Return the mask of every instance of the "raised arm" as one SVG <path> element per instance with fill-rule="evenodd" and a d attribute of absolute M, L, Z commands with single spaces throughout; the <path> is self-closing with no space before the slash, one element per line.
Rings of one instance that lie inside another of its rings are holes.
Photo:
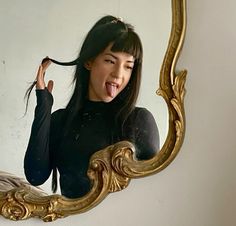
<path fill-rule="evenodd" d="M 24 161 L 24 165 L 25 175 L 28 181 L 33 185 L 39 185 L 45 182 L 48 178 L 51 172 L 52 167 L 50 158 L 49 144 L 50 134 L 51 114 L 52 98 L 49 93 L 46 89 L 44 90 L 36 90 L 37 101 L 37 105 L 35 109 L 35 113 L 34 120 L 32 125 L 30 138 L 26 152 Z"/>
<path fill-rule="evenodd" d="M 48 86 L 46 87 L 44 80 L 45 71 L 50 64 L 50 60 L 40 65 L 37 75 L 36 91 L 37 103 L 35 110 L 34 120 L 32 125 L 30 138 L 26 152 L 24 161 L 24 165 L 25 175 L 28 181 L 33 185 L 39 185 L 43 183 L 47 180 L 50 175 L 52 168 L 52 164 L 49 147 L 50 134 L 51 116 L 51 110 L 53 103 L 53 98 L 51 93 L 53 86 L 53 82 L 51 81 L 48 82 Z"/>

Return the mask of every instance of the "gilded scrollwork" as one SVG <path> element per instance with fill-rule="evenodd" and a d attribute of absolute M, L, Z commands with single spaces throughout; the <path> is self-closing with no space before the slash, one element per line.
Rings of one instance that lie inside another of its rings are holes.
<path fill-rule="evenodd" d="M 91 158 L 88 173 L 93 185 L 91 191 L 84 197 L 77 199 L 68 199 L 59 195 L 47 195 L 39 189 L 35 188 L 18 178 L 4 174 L 4 178 L 8 178 L 4 183 L 4 187 L 0 187 L 0 203 L 1 215 L 12 220 L 23 220 L 32 217 L 38 217 L 45 221 L 51 221 L 74 214 L 82 213 L 96 206 L 110 193 L 122 190 L 127 187 L 132 178 L 138 178 L 154 174 L 162 170 L 172 162 L 178 153 L 183 142 L 185 130 L 184 97 L 185 92 L 186 70 L 176 73 L 175 68 L 184 39 L 186 26 L 186 4 L 185 0 L 172 0 L 172 28 L 168 46 L 163 62 L 160 74 L 160 86 L 157 93 L 163 97 L 168 107 L 169 119 L 169 127 L 166 140 L 162 148 L 151 160 L 139 161 L 134 157 L 135 148 L 130 142 L 124 141 L 110 146 L 105 149 L 95 153 Z M 11 185 L 10 189 L 5 184 Z"/>

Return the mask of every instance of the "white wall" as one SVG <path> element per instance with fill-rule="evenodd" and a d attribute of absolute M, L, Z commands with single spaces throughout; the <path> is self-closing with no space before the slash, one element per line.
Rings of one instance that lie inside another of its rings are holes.
<path fill-rule="evenodd" d="M 236 94 L 235 87 L 236 79 L 235 75 L 236 33 L 234 29 L 236 18 L 235 10 L 236 4 L 233 0 L 224 2 L 217 0 L 204 0 L 192 1 L 188 0 L 188 27 L 186 39 L 181 58 L 178 65 L 179 69 L 188 68 L 187 92 L 185 104 L 187 125 L 186 138 L 181 151 L 172 164 L 162 172 L 154 176 L 133 181 L 127 189 L 121 192 L 111 195 L 97 207 L 87 213 L 67 218 L 52 223 L 49 225 L 91 225 L 116 226 L 120 225 L 131 226 L 217 226 L 236 226 L 236 199 L 235 195 L 236 187 L 235 163 L 236 157 L 236 143 L 235 134 L 236 124 L 234 118 L 236 110 L 235 100 Z M 18 223 L 18 225 L 43 225 L 36 219 Z M 0 223 L 8 226 L 16 223 L 0 219 Z M 136 12 L 143 10 L 139 8 Z"/>

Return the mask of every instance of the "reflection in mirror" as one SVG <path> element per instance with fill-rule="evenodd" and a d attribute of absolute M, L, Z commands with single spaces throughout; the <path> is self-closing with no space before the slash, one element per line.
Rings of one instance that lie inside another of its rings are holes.
<path fill-rule="evenodd" d="M 5 2 L 1 8 L 0 21 L 3 34 L 0 46 L 1 71 L 1 89 L 0 100 L 3 106 L 0 112 L 3 120 L 0 138 L 5 140 L 3 147 L 3 170 L 23 176 L 23 160 L 29 137 L 33 115 L 29 114 L 22 118 L 24 112 L 22 99 L 16 94 L 25 92 L 27 82 L 32 80 L 32 74 L 36 74 L 37 70 L 35 66 L 39 63 L 39 57 L 48 55 L 55 59 L 75 59 L 78 54 L 75 50 L 84 38 L 81 34 L 86 34 L 88 27 L 92 26 L 95 21 L 102 16 L 109 14 L 123 17 L 136 27 L 140 24 L 152 29 L 143 33 L 137 30 L 141 38 L 145 37 L 150 41 L 144 42 L 144 51 L 150 45 L 148 58 L 144 63 L 144 78 L 155 75 L 157 70 L 149 71 L 152 60 L 157 64 L 161 65 L 156 54 L 163 58 L 161 49 L 166 47 L 164 43 L 155 41 L 165 32 L 161 29 L 169 26 L 162 17 L 170 12 L 165 0 L 154 1 L 148 5 L 135 1 L 135 10 L 132 9 L 134 2 L 126 2 L 122 0 L 110 1 L 103 4 L 94 6 L 84 1 L 75 1 L 69 5 L 65 2 L 52 1 L 43 3 L 30 2 L 22 0 L 21 2 L 15 1 L 14 5 L 10 2 Z M 38 217 L 45 221 L 51 221 L 74 214 L 85 212 L 96 206 L 110 193 L 121 190 L 127 187 L 131 179 L 145 177 L 160 172 L 172 162 L 178 153 L 184 140 L 185 128 L 184 98 L 185 90 L 186 70 L 176 72 L 175 68 L 184 40 L 186 25 L 186 7 L 185 0 L 172 0 L 172 25 L 168 45 L 161 68 L 158 93 L 164 98 L 168 108 L 168 123 L 162 122 L 168 125 L 168 132 L 165 139 L 160 124 L 162 117 L 160 113 L 155 114 L 156 120 L 160 133 L 160 139 L 165 140 L 161 149 L 152 159 L 139 161 L 135 157 L 133 144 L 127 141 L 122 141 L 94 153 L 90 160 L 88 174 L 93 186 L 86 195 L 78 199 L 68 199 L 60 195 L 44 195 L 34 187 L 25 185 L 25 181 L 17 182 L 13 175 L 4 174 L 1 181 L 12 181 L 17 188 L 4 192 L 0 192 L 0 203 L 1 215 L 12 220 L 26 219 L 32 217 Z M 55 100 L 53 111 L 65 107 L 72 93 L 68 91 L 74 72 L 70 69 L 61 68 L 51 65 L 46 74 L 56 83 L 53 93 Z M 33 112 L 36 104 L 35 99 L 31 98 L 28 111 Z M 144 85 L 141 90 L 141 95 L 152 92 L 149 86 Z M 95 62 L 96 58 L 85 63 L 85 68 Z M 78 14 L 81 22 L 78 28 L 73 26 L 78 20 Z M 145 98 L 140 98 L 138 104 L 149 102 Z M 153 43 L 159 43 L 155 52 Z M 154 106 L 155 98 L 149 101 Z M 4 26 L 4 21 L 8 21 L 8 26 Z M 153 33 L 154 42 L 150 38 Z M 158 110 L 164 108 L 157 105 Z M 137 11 L 141 12 L 137 18 Z M 161 18 L 155 18 L 157 14 Z"/>
<path fill-rule="evenodd" d="M 98 20 L 86 36 L 77 59 L 71 62 L 59 62 L 49 58 L 44 59 L 38 70 L 36 80 L 29 89 L 29 94 L 35 84 L 36 88 L 37 104 L 29 142 L 25 156 L 24 163 L 25 174 L 28 181 L 35 186 L 43 184 L 53 171 L 52 189 L 55 193 L 57 189 L 57 170 L 60 175 L 60 186 L 62 195 L 68 198 L 78 198 L 87 194 L 93 186 L 87 174 L 90 158 L 94 153 L 120 141 L 125 140 L 132 142 L 135 147 L 135 157 L 139 160 L 145 160 L 153 158 L 159 149 L 159 136 L 157 127 L 153 116 L 147 109 L 135 107 L 136 100 L 138 95 L 141 77 L 142 59 L 142 45 L 139 37 L 134 31 L 132 26 L 113 16 L 105 16 Z M 45 85 L 45 73 L 51 62 L 65 66 L 76 65 L 74 80 L 74 91 L 65 109 L 59 109 L 51 115 L 51 110 L 53 103 L 53 97 L 52 93 L 53 85 L 52 79 Z"/>
<path fill-rule="evenodd" d="M 135 4 L 141 9 L 144 14 L 137 17 L 135 10 L 130 10 L 129 4 L 133 4 L 132 1 L 126 3 L 123 1 L 114 1 L 112 5 L 100 4 L 108 8 L 96 10 L 92 8 L 84 1 L 76 1 L 71 7 L 65 3 L 60 3 L 53 1 L 46 5 L 24 1 L 14 4 L 6 3 L 2 8 L 1 16 L 6 18 L 0 22 L 8 21 L 8 25 L 4 24 L 0 27 L 2 27 L 3 38 L 1 44 L 1 65 L 0 70 L 1 102 L 4 107 L 0 110 L 2 121 L 2 128 L 0 132 L 3 153 L 1 166 L 4 171 L 11 172 L 24 178 L 23 167 L 23 163 L 24 153 L 27 147 L 35 104 L 35 99 L 31 97 L 27 115 L 23 118 L 24 110 L 24 105 L 22 98 L 28 82 L 32 81 L 36 73 L 38 65 L 42 57 L 48 55 L 56 59 L 71 59 L 76 58 L 78 47 L 82 42 L 87 31 L 101 15 L 110 14 L 117 15 L 129 23 L 133 24 L 142 41 L 144 50 L 143 77 L 141 84 L 141 92 L 139 97 L 137 106 L 144 107 L 151 111 L 155 118 L 159 129 L 161 146 L 165 139 L 167 127 L 167 112 L 166 107 L 161 98 L 157 98 L 155 93 L 158 86 L 158 76 L 163 58 L 167 45 L 170 31 L 171 11 L 171 3 L 163 0 L 160 0 L 148 5 L 138 2 Z M 74 73 L 72 68 L 61 68 L 51 65 L 47 72 L 47 79 L 52 79 L 56 82 L 53 93 L 54 99 L 53 111 L 65 107 L 71 95 L 72 88 L 70 84 Z M 65 9 L 67 9 L 70 15 L 69 19 L 57 15 Z M 81 21 L 78 17 L 75 5 L 84 9 L 80 14 Z M 51 177 L 45 188 L 49 194 Z M 58 28 L 62 26 L 65 31 L 62 35 L 62 31 Z M 87 16 L 87 12 L 94 12 Z M 23 9 L 27 10 L 22 14 Z M 18 33 L 17 37 L 13 34 Z M 26 8 L 24 4 L 28 4 Z"/>

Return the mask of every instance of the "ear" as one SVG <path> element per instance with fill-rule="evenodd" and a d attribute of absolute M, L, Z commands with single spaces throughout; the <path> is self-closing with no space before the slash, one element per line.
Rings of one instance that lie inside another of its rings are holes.
<path fill-rule="evenodd" d="M 86 62 L 85 61 L 84 66 L 85 68 L 90 71 L 92 66 L 92 61 L 90 60 Z"/>

